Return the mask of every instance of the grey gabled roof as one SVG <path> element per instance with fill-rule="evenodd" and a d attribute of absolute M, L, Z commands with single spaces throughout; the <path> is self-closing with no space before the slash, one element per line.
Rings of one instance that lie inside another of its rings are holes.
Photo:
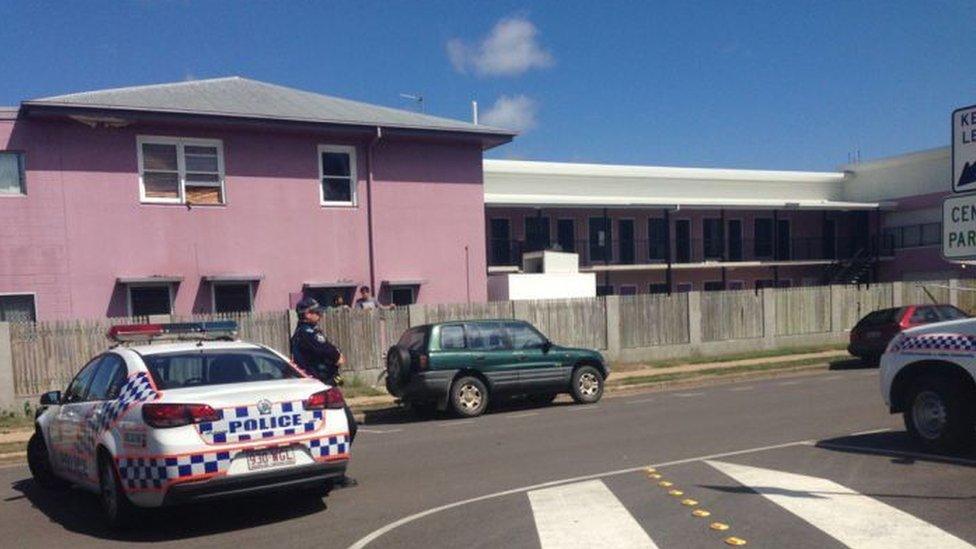
<path fill-rule="evenodd" d="M 93 91 L 23 101 L 24 106 L 58 107 L 184 114 L 361 126 L 377 126 L 436 131 L 458 132 L 512 136 L 517 132 L 414 112 L 378 106 L 314 93 L 235 76 L 231 77 Z"/>

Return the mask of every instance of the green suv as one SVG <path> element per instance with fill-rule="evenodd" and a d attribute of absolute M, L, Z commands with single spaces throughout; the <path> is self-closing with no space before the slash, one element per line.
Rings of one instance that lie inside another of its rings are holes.
<path fill-rule="evenodd" d="M 446 322 L 409 328 L 388 352 L 386 385 L 389 392 L 419 412 L 450 409 L 461 416 L 472 417 L 482 414 L 491 399 L 502 396 L 526 395 L 540 403 L 549 403 L 560 393 L 569 393 L 577 403 L 595 403 L 601 398 L 609 367 L 598 351 L 556 346 L 530 324 L 519 320 L 473 320 Z"/>

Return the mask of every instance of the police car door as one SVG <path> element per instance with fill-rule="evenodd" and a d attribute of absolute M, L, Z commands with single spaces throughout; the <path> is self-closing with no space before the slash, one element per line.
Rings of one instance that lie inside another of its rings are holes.
<path fill-rule="evenodd" d="M 105 403 L 118 397 L 119 392 L 126 377 L 127 369 L 122 358 L 117 355 L 110 353 L 102 356 L 98 363 L 86 397 L 85 417 L 81 427 L 81 433 L 78 451 L 84 457 L 83 461 L 86 465 L 85 478 L 92 481 L 97 481 L 98 475 L 97 463 L 95 450 L 103 430 L 111 426 L 103 422 L 103 414 L 109 413 Z"/>
<path fill-rule="evenodd" d="M 56 417 L 52 423 L 52 431 L 50 435 L 53 468 L 61 475 L 80 480 L 88 474 L 77 450 L 86 410 L 92 407 L 87 401 L 88 390 L 102 356 L 98 356 L 85 365 L 68 386 L 64 394 Z"/>

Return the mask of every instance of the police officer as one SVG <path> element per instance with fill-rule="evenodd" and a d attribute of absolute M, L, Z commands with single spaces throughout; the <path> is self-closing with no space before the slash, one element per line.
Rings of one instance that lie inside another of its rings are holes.
<path fill-rule="evenodd" d="M 326 339 L 325 335 L 318 326 L 324 308 L 314 298 L 304 298 L 296 306 L 299 323 L 290 341 L 291 354 L 295 363 L 307 373 L 334 387 L 341 378 L 339 368 L 345 364 L 345 359 L 338 348 Z M 351 445 L 355 438 L 358 428 L 356 421 L 348 405 L 345 405 L 345 412 L 349 427 Z M 357 482 L 352 477 L 345 476 L 336 482 L 337 487 L 355 486 Z"/>

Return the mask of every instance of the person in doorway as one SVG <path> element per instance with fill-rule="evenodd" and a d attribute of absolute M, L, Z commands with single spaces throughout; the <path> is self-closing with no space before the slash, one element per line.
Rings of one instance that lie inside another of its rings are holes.
<path fill-rule="evenodd" d="M 369 286 L 361 286 L 359 289 L 359 296 L 355 303 L 356 308 L 361 309 L 375 309 L 380 308 L 378 301 L 373 297 Z"/>
<path fill-rule="evenodd" d="M 296 365 L 308 374 L 331 386 L 339 386 L 342 382 L 339 370 L 345 363 L 345 358 L 339 349 L 329 341 L 318 326 L 324 308 L 313 298 L 303 298 L 296 307 L 299 323 L 290 340 L 292 358 Z M 349 428 L 350 448 L 354 440 L 359 427 L 347 403 L 345 411 Z M 347 475 L 336 481 L 335 486 L 341 488 L 354 486 L 358 484 L 356 480 Z"/>
<path fill-rule="evenodd" d="M 346 303 L 343 296 L 340 294 L 336 294 L 332 301 L 332 309 L 348 309 L 350 308 Z"/>

